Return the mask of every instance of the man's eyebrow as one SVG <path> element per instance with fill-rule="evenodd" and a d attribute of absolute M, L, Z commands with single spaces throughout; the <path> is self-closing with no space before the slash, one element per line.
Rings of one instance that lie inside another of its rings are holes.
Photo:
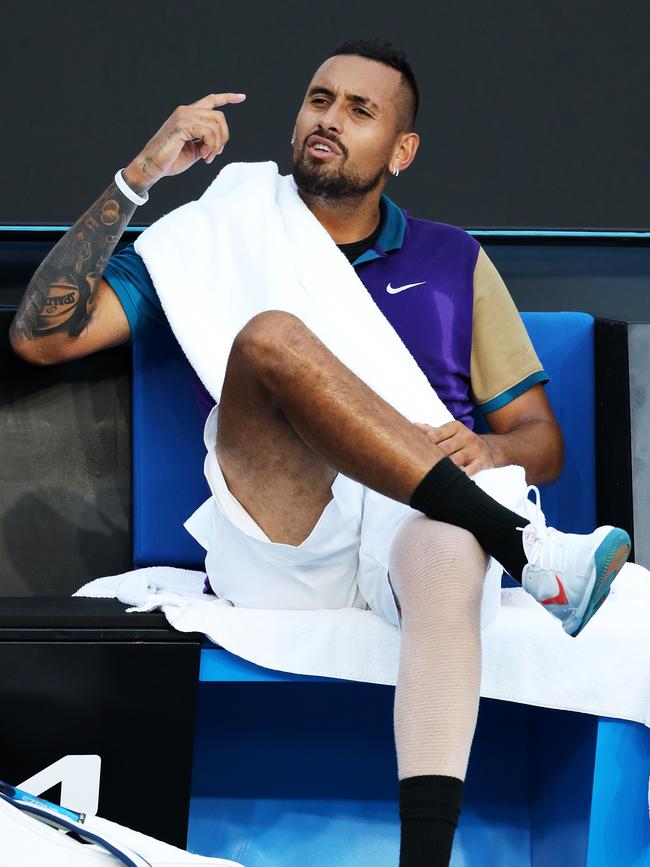
<path fill-rule="evenodd" d="M 350 94 L 346 94 L 346 98 L 351 102 L 368 107 L 377 112 L 381 111 L 378 105 L 368 98 L 360 95 Z M 334 92 L 329 88 L 325 86 L 314 86 L 308 90 L 308 97 L 320 94 L 327 96 L 331 98 L 335 98 Z"/>

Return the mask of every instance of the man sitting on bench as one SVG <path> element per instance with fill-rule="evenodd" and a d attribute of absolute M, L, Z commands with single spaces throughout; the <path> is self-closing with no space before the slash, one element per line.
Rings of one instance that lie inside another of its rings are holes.
<path fill-rule="evenodd" d="M 358 42 L 344 44 L 317 69 L 298 112 L 291 142 L 291 169 L 300 197 L 336 243 L 456 420 L 438 428 L 410 423 L 350 371 L 294 316 L 276 311 L 261 313 L 245 326 L 232 344 L 221 401 L 207 419 L 208 475 L 221 530 L 219 576 L 209 576 L 217 595 L 244 595 L 248 604 L 270 591 L 279 608 L 367 606 L 358 588 L 359 503 L 350 479 L 420 511 L 385 532 L 393 534 L 389 563 L 384 565 L 381 613 L 402 628 L 402 649 L 395 704 L 395 727 L 400 783 L 401 867 L 448 865 L 478 707 L 480 680 L 480 604 L 487 557 L 492 556 L 575 636 L 601 604 L 630 550 L 625 532 L 605 526 L 589 536 L 563 534 L 546 526 L 534 510 L 522 517 L 495 502 L 469 478 L 483 468 L 521 465 L 530 484 L 554 481 L 562 466 L 562 438 L 542 388 L 546 378 L 501 277 L 477 242 L 460 228 L 411 218 L 382 194 L 388 180 L 409 168 L 420 144 L 414 127 L 419 89 L 404 54 L 387 44 Z M 164 318 L 147 268 L 132 247 L 112 255 L 126 225 L 157 180 L 185 171 L 199 159 L 210 165 L 228 141 L 228 126 L 220 108 L 244 101 L 243 93 L 212 94 L 176 110 L 144 148 L 56 245 L 31 280 L 10 332 L 13 349 L 32 364 L 54 364 L 136 339 Z M 478 405 L 493 433 L 483 436 L 474 433 L 472 412 Z M 238 567 L 238 552 L 247 552 L 246 575 Z"/>

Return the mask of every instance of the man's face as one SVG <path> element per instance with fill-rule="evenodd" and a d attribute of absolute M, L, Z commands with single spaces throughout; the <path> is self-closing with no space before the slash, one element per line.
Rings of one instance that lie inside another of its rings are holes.
<path fill-rule="evenodd" d="M 295 142 L 292 148 L 292 172 L 299 190 L 309 195 L 332 199 L 359 197 L 377 187 L 386 176 L 386 171 L 398 137 L 397 124 L 398 111 L 397 104 L 402 77 L 399 72 L 381 63 L 356 56 L 336 56 L 327 60 L 316 72 L 308 88 L 295 125 Z"/>

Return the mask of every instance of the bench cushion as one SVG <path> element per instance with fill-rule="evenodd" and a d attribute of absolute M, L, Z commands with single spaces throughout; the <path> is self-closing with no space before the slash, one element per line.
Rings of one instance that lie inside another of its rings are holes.
<path fill-rule="evenodd" d="M 201 419 L 189 366 L 169 329 L 161 329 L 133 345 L 133 537 L 135 566 L 172 565 L 203 568 L 204 551 L 181 525 L 209 494 L 203 473 L 204 450 Z M 560 480 L 544 491 L 543 504 L 549 523 L 571 531 L 592 530 L 595 519 L 595 430 L 593 317 L 579 313 L 526 313 L 523 318 L 542 362 L 551 379 L 547 392 L 565 435 L 566 445 L 565 469 Z"/>

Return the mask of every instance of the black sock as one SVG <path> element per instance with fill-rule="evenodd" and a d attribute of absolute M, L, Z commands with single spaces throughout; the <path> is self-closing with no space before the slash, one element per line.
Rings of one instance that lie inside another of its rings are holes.
<path fill-rule="evenodd" d="M 526 526 L 529 521 L 499 504 L 480 488 L 446 456 L 428 472 L 416 488 L 410 500 L 410 505 L 432 519 L 458 526 L 472 533 L 487 553 L 495 557 L 515 580 L 521 582 L 523 569 L 527 562 L 523 548 L 522 533 L 517 529 Z"/>
<path fill-rule="evenodd" d="M 461 807 L 464 782 L 454 777 L 435 775 L 421 775 L 400 780 L 400 807 L 401 833 L 399 867 L 448 867 L 450 859 L 454 835 Z"/>

